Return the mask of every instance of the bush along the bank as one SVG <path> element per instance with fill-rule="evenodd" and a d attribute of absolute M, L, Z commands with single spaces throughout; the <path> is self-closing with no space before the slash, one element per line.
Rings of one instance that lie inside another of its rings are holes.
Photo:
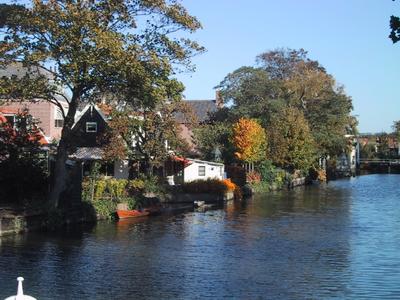
<path fill-rule="evenodd" d="M 273 165 L 271 161 L 267 160 L 261 163 L 256 167 L 256 171 L 250 172 L 247 175 L 247 181 L 251 187 L 254 192 L 263 192 L 282 189 L 284 187 L 288 185 L 292 178 L 292 176 L 282 169 L 278 168 Z"/>
<path fill-rule="evenodd" d="M 163 191 L 156 177 L 142 177 L 130 180 L 100 177 L 94 176 L 85 177 L 82 183 L 82 200 L 92 205 L 96 212 L 98 218 L 105 219 L 110 219 L 114 218 L 118 203 L 127 203 L 129 209 L 143 208 L 153 204 L 154 199 L 148 199 L 143 196 L 144 194 L 149 193 L 157 194 Z"/>
<path fill-rule="evenodd" d="M 209 179 L 205 180 L 196 180 L 186 183 L 184 183 L 181 187 L 182 192 L 186 193 L 201 194 L 201 193 L 210 194 L 223 195 L 228 192 L 233 192 L 236 199 L 237 198 L 241 198 L 241 192 L 239 187 L 233 182 L 229 179 L 220 180 L 218 179 Z"/>

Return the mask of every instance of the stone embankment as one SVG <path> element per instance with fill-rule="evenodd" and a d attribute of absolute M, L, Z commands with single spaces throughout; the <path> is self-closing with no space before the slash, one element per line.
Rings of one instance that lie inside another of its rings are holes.
<path fill-rule="evenodd" d="M 46 214 L 40 211 L 20 211 L 13 209 L 0 209 L 0 236 L 8 234 L 12 234 L 39 229 L 45 226 L 46 222 Z"/>

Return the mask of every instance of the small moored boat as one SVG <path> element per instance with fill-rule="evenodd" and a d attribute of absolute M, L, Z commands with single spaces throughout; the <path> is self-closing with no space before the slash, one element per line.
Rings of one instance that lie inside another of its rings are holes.
<path fill-rule="evenodd" d="M 125 203 L 121 203 L 117 205 L 117 209 L 116 213 L 117 213 L 119 219 L 137 217 L 148 216 L 150 213 L 151 212 L 147 209 L 129 209 L 127 204 Z"/>
<path fill-rule="evenodd" d="M 146 209 L 138 210 L 129 210 L 117 209 L 117 214 L 119 219 L 127 218 L 138 217 L 146 216 L 150 215 L 150 211 Z"/>

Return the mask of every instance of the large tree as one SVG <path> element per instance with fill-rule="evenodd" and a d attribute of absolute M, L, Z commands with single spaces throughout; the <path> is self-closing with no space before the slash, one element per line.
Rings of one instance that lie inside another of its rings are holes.
<path fill-rule="evenodd" d="M 214 122 L 211 124 L 203 124 L 193 129 L 195 144 L 201 158 L 205 160 L 209 160 L 219 162 L 231 163 L 234 159 L 234 148 L 231 141 L 232 139 L 232 128 L 225 122 Z"/>
<path fill-rule="evenodd" d="M 95 0 L 91 1 L 77 0 L 56 0 L 46 1 L 34 0 L 26 6 L 4 5 L 0 7 L 2 38 L 0 45 L 0 64 L 5 65 L 19 61 L 29 70 L 45 70 L 52 75 L 51 79 L 28 73 L 23 78 L 1 79 L 0 86 L 2 97 L 10 101 L 43 99 L 61 106 L 58 99 L 63 96 L 68 105 L 60 141 L 58 145 L 54 174 L 55 182 L 50 195 L 51 203 L 57 208 L 62 192 L 66 189 L 67 175 L 65 163 L 71 150 L 73 138 L 71 130 L 78 107 L 81 103 L 90 101 L 95 102 L 101 99 L 100 95 L 113 95 L 114 99 L 130 103 L 133 107 L 150 109 L 156 107 L 157 103 L 165 99 L 178 97 L 182 86 L 175 80 L 171 79 L 176 65 L 189 66 L 190 56 L 202 49 L 198 44 L 190 40 L 177 38 L 176 32 L 180 30 L 194 31 L 201 26 L 197 19 L 191 16 L 176 0 L 159 0 L 155 1 L 143 0 Z M 60 91 L 59 86 L 66 87 L 68 98 Z M 22 87 L 30 85 L 35 87 L 29 91 Z"/>
<path fill-rule="evenodd" d="M 185 103 L 175 102 L 170 103 L 166 103 L 154 110 L 144 110 L 138 111 L 129 106 L 122 110 L 114 109 L 110 115 L 109 128 L 104 137 L 106 142 L 104 149 L 105 159 L 109 160 L 124 159 L 129 159 L 140 163 L 144 172 L 150 175 L 154 166 L 161 166 L 164 161 L 168 158 L 173 148 L 175 155 L 187 151 L 188 145 L 179 135 L 180 128 L 175 119 L 176 113 L 185 113 Z"/>
<path fill-rule="evenodd" d="M 236 148 L 235 155 L 237 159 L 244 162 L 252 164 L 256 163 L 266 158 L 267 137 L 264 129 L 255 119 L 250 119 L 240 118 L 233 126 L 233 144 Z"/>
<path fill-rule="evenodd" d="M 394 43 L 398 43 L 396 42 L 400 41 L 400 18 L 397 16 L 393 16 L 393 14 L 390 18 L 390 24 L 391 32 L 389 36 L 389 37 L 393 42 Z M 392 0 L 394 1 L 396 0 Z"/>
<path fill-rule="evenodd" d="M 267 72 L 261 68 L 249 67 L 242 67 L 227 75 L 217 88 L 221 90 L 221 95 L 225 102 L 232 104 L 230 111 L 230 119 L 235 122 L 240 118 L 255 118 L 260 119 L 264 124 L 267 120 L 276 104 L 276 99 L 279 98 L 279 87 L 276 82 L 270 79 Z M 228 116 L 223 116 L 226 121 Z"/>
<path fill-rule="evenodd" d="M 308 123 L 315 141 L 318 146 L 318 152 L 320 156 L 336 155 L 346 147 L 346 140 L 344 135 L 349 133 L 350 128 L 354 130 L 354 119 L 350 114 L 352 107 L 352 100 L 345 93 L 343 87 L 337 85 L 334 79 L 317 61 L 309 59 L 305 50 L 279 49 L 260 54 L 257 58 L 258 67 L 243 67 L 227 75 L 218 87 L 222 89 L 222 94 L 226 102 L 232 103 L 231 110 L 231 115 L 235 118 L 243 117 L 260 119 L 264 127 L 268 127 L 273 117 L 286 107 L 293 107 L 302 111 Z"/>
<path fill-rule="evenodd" d="M 273 120 L 267 130 L 269 138 L 269 154 L 272 160 L 275 164 L 292 172 L 296 170 L 308 171 L 310 167 L 312 167 L 315 162 L 316 157 L 315 144 L 309 128 L 308 123 L 303 114 L 299 109 L 292 107 L 287 107 L 278 114 L 273 116 Z"/>

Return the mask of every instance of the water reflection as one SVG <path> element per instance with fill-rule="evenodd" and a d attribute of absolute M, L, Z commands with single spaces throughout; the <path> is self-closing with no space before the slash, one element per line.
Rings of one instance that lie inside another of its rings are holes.
<path fill-rule="evenodd" d="M 93 228 L 84 228 L 56 234 L 32 233 L 2 239 L 0 249 L 0 299 L 15 292 L 15 278 L 18 274 L 26 277 L 26 291 L 40 299 L 108 299 L 191 299 L 195 298 L 280 299 L 363 298 L 389 299 L 400 298 L 400 255 L 398 251 L 400 244 L 400 187 L 400 175 L 373 175 L 350 180 L 332 182 L 327 185 L 306 187 L 289 191 L 264 194 L 241 202 L 229 202 L 221 209 L 123 221 L 118 223 L 102 222 Z"/>

